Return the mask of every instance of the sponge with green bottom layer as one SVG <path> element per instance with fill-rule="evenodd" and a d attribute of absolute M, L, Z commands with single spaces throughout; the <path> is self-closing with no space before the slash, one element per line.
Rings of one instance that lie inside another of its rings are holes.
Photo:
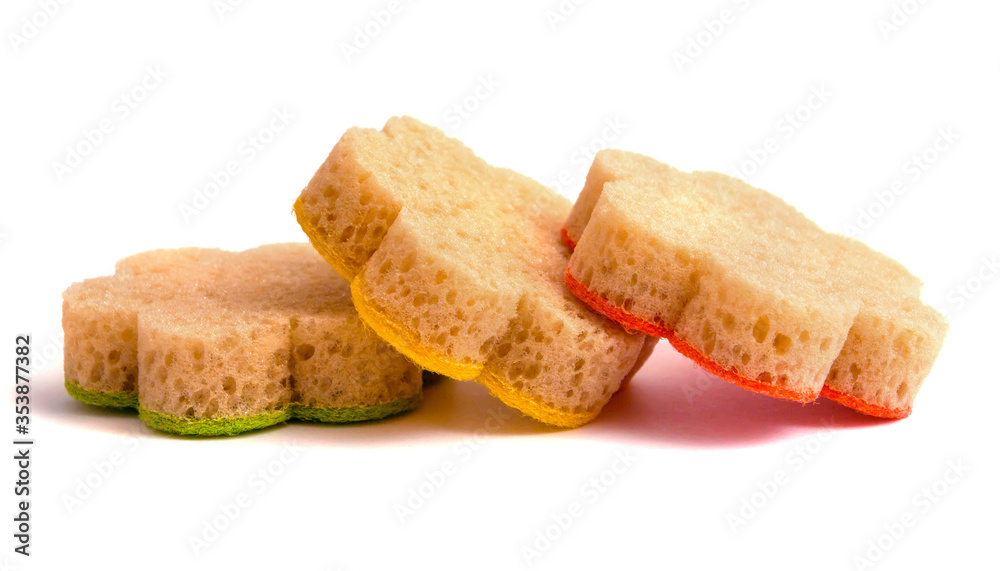
<path fill-rule="evenodd" d="M 351 305 L 348 285 L 306 244 L 274 244 L 239 253 L 208 249 L 158 250 L 133 256 L 119 262 L 115 274 L 74 284 L 64 294 L 63 316 L 66 388 L 70 395 L 83 402 L 100 406 L 138 409 L 141 419 L 154 428 L 172 433 L 209 436 L 235 434 L 279 423 L 292 418 L 324 422 L 349 422 L 379 418 L 417 407 L 421 395 L 422 371 L 368 330 Z"/>

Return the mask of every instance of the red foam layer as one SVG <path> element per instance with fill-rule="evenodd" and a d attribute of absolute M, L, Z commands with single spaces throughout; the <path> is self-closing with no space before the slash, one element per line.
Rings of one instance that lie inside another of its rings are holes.
<path fill-rule="evenodd" d="M 577 280 L 571 273 L 568 266 L 565 272 L 565 283 L 572 293 L 595 310 L 616 321 L 629 332 L 638 332 L 659 337 L 668 337 L 670 333 L 666 328 L 646 321 L 630 314 L 619 307 L 612 304 L 602 297 L 590 291 Z"/>
<path fill-rule="evenodd" d="M 880 405 L 868 402 L 849 394 L 837 391 L 824 386 L 821 392 L 821 396 L 829 399 L 868 415 L 882 418 L 893 419 L 902 419 L 908 417 L 912 411 L 912 407 L 898 408 L 890 408 Z"/>
<path fill-rule="evenodd" d="M 722 367 L 702 354 L 687 342 L 679 338 L 674 331 L 639 318 L 610 303 L 604 298 L 592 292 L 585 287 L 572 275 L 568 266 L 565 272 L 565 284 L 576 296 L 595 310 L 616 321 L 628 331 L 666 338 L 681 353 L 709 372 L 747 390 L 799 402 L 810 402 L 821 396 L 870 416 L 891 419 L 900 419 L 908 417 L 912 411 L 912 407 L 898 408 L 890 408 L 863 400 L 855 396 L 837 391 L 825 386 L 818 394 L 801 393 L 777 387 L 744 377 Z M 567 228 L 563 226 L 561 230 L 562 240 L 572 251 L 577 245 L 568 234 Z"/>
<path fill-rule="evenodd" d="M 571 292 L 595 310 L 616 321 L 629 331 L 636 331 L 655 336 L 664 337 L 682 354 L 689 358 L 705 370 L 744 389 L 774 397 L 805 403 L 814 401 L 821 393 L 803 393 L 779 387 L 744 377 L 718 364 L 705 356 L 687 342 L 677 336 L 675 332 L 664 327 L 641 319 L 612 304 L 602 297 L 590 291 L 575 278 L 567 267 L 565 274 L 565 282 Z"/>
<path fill-rule="evenodd" d="M 570 237 L 566 226 L 563 226 L 560 232 L 562 240 L 567 247 L 572 251 L 576 249 L 576 242 Z"/>
<path fill-rule="evenodd" d="M 744 377 L 719 365 L 702 354 L 695 348 L 671 331 L 666 337 L 675 348 L 679 352 L 692 360 L 702 368 L 710 373 L 726 380 L 744 389 L 769 396 L 793 401 L 801 403 L 808 403 L 814 401 L 820 394 L 819 392 L 809 393 L 795 391 L 761 382 L 757 380 Z"/>

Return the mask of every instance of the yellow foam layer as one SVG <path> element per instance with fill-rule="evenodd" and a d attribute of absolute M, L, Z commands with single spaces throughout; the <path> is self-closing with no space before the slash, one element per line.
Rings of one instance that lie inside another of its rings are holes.
<path fill-rule="evenodd" d="M 364 322 L 380 337 L 419 366 L 428 370 L 459 380 L 472 380 L 478 377 L 483 368 L 479 365 L 453 361 L 439 355 L 423 346 L 412 332 L 391 321 L 363 293 L 361 280 L 357 278 L 351 282 L 352 299 L 358 313 Z"/>
<path fill-rule="evenodd" d="M 338 273 L 350 281 L 352 300 L 363 321 L 385 341 L 422 368 L 459 380 L 469 380 L 477 378 L 483 366 L 452 361 L 424 348 L 416 337 L 409 331 L 388 319 L 362 292 L 360 281 L 357 277 L 358 269 L 351 268 L 334 250 L 328 247 L 314 227 L 307 219 L 302 210 L 302 199 L 297 199 L 294 205 L 294 211 L 298 222 L 315 248 L 331 265 Z"/>
<path fill-rule="evenodd" d="M 598 412 L 568 413 L 546 407 L 526 397 L 524 393 L 515 389 L 486 369 L 475 381 L 487 387 L 492 394 L 506 404 L 530 416 L 547 424 L 567 428 L 575 428 L 585 424 L 597 416 Z"/>
<path fill-rule="evenodd" d="M 546 407 L 525 396 L 523 392 L 517 390 L 481 366 L 452 361 L 445 358 L 421 345 L 412 333 L 386 317 L 363 293 L 360 279 L 355 279 L 351 284 L 352 299 L 361 318 L 384 340 L 391 344 L 397 350 L 425 369 L 459 380 L 474 380 L 487 387 L 492 394 L 508 405 L 544 423 L 560 427 L 573 428 L 583 425 L 596 417 L 597 413 L 592 412 L 580 413 L 568 413 Z"/>
<path fill-rule="evenodd" d="M 353 268 L 336 252 L 331 248 L 322 240 L 320 235 L 306 217 L 303 212 L 302 205 L 302 199 L 298 198 L 294 204 L 293 210 L 297 220 L 312 245 L 323 258 L 344 278 L 349 281 L 354 279 L 360 268 Z"/>

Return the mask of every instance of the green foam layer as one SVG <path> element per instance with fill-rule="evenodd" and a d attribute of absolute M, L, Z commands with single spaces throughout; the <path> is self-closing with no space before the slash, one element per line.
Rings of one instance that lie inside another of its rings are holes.
<path fill-rule="evenodd" d="M 252 416 L 199 419 L 169 415 L 147 409 L 139 404 L 136 393 L 94 391 L 83 388 L 66 378 L 65 386 L 68 393 L 78 401 L 97 406 L 116 408 L 137 408 L 141 420 L 154 429 L 175 434 L 199 436 L 229 436 L 260 429 L 293 419 L 327 423 L 344 423 L 374 420 L 414 409 L 421 401 L 422 393 L 403 399 L 367 406 L 335 407 L 312 407 L 294 404 L 282 409 Z"/>
<path fill-rule="evenodd" d="M 65 387 L 70 396 L 77 400 L 91 405 L 114 408 L 139 408 L 137 393 L 129 393 L 108 391 L 108 392 L 88 390 L 81 387 L 77 384 L 67 379 L 65 381 Z"/>

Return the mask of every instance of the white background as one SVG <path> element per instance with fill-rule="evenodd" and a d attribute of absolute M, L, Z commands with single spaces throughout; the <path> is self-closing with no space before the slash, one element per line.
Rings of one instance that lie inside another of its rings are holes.
<path fill-rule="evenodd" d="M 71 2 L 46 19 L 37 0 L 6 0 L 1 10 L 0 218 L 3 314 L 0 353 L 13 360 L 14 334 L 31 333 L 35 358 L 33 393 L 32 557 L 0 554 L 15 569 L 101 568 L 374 569 L 509 569 L 529 566 L 524 548 L 539 549 L 531 568 L 678 568 L 857 569 L 878 569 L 981 568 L 996 562 L 998 479 L 995 408 L 998 395 L 995 327 L 1000 289 L 983 258 L 1000 254 L 996 173 L 1000 66 L 996 2 L 842 1 L 590 2 L 564 5 L 564 22 L 546 16 L 559 2 L 400 2 L 401 10 L 350 59 L 343 50 L 388 2 L 244 2 L 221 16 L 211 0 L 163 3 Z M 748 180 L 779 195 L 831 230 L 843 231 L 867 209 L 863 240 L 902 261 L 926 282 L 924 298 L 950 315 L 953 329 L 909 420 L 874 421 L 827 401 L 805 407 L 752 394 L 704 375 L 663 342 L 648 365 L 592 425 L 556 432 L 513 413 L 497 424 L 489 418 L 506 410 L 478 385 L 448 381 L 428 387 L 421 410 L 385 422 L 345 427 L 295 424 L 227 440 L 188 440 L 151 433 L 134 416 L 87 408 L 62 391 L 59 295 L 73 281 L 110 272 L 116 259 L 145 249 L 189 245 L 239 248 L 303 237 L 290 212 L 292 202 L 347 126 L 379 127 L 393 114 L 411 114 L 463 140 L 488 160 L 578 193 L 589 159 L 580 149 L 606 145 L 638 151 L 683 168 L 731 171 L 772 138 L 761 168 L 743 170 Z M 198 214 L 184 218 L 181 209 L 232 159 L 241 170 Z M 535 540 L 576 501 L 583 511 L 549 545 Z M 958 135 L 923 171 L 911 161 L 934 143 L 940 129 Z M 8 443 L 0 496 L 5 515 L 14 512 L 12 449 Z M 227 526 L 199 553 L 189 544 L 213 519 Z M 602 475 L 610 483 L 617 453 L 635 460 L 602 491 L 587 482 Z M 295 117 L 273 137 L 259 133 L 282 107 Z M 429 498 L 402 522 L 396 512 L 420 486 Z M 246 492 L 251 502 L 228 524 L 222 508 Z M 104 120 L 111 129 L 92 150 L 81 140 Z M 87 156 L 66 174 L 67 146 L 81 146 Z M 896 179 L 905 185 L 888 207 L 877 201 Z M 270 140 L 252 157 L 241 149 L 254 134 Z M 5 406 L 0 433 L 13 436 L 11 406 Z M 255 472 L 269 468 L 282 473 L 267 484 Z M 463 118 L 452 109 L 463 102 L 476 109 Z M 0 531 L 11 542 L 10 514 Z"/>

